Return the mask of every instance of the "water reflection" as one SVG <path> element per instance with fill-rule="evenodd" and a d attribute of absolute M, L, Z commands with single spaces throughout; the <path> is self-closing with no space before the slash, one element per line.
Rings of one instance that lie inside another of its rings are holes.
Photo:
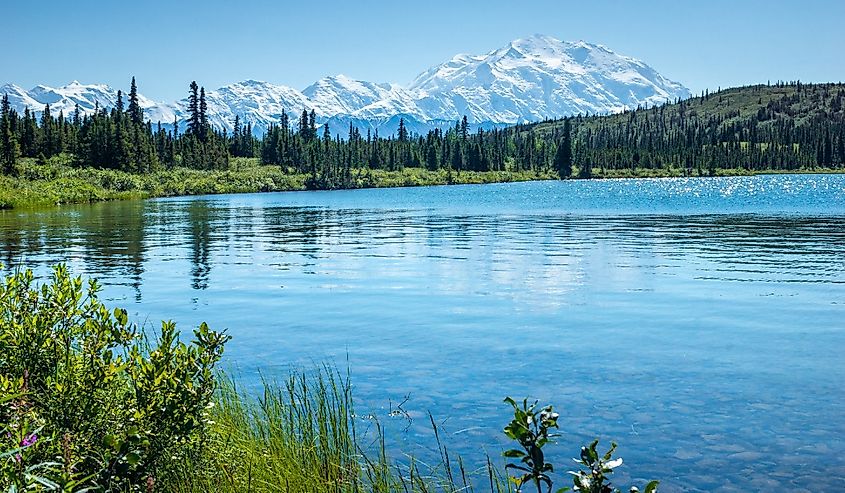
<path fill-rule="evenodd" d="M 205 290 L 208 286 L 208 281 L 211 268 L 209 256 L 211 239 L 211 213 L 208 201 L 192 201 L 187 208 L 186 224 L 189 230 L 191 253 L 191 265 L 192 288 L 196 290 Z"/>
<path fill-rule="evenodd" d="M 270 376 L 327 359 L 349 364 L 361 403 L 377 413 L 412 394 L 405 407 L 415 419 L 411 427 L 387 420 L 404 448 L 425 455 L 430 447 L 425 411 L 448 420 L 444 430 L 455 432 L 453 446 L 473 462 L 481 445 L 495 450 L 503 444 L 495 433 L 505 418 L 501 397 L 527 395 L 561 404 L 568 446 L 597 436 L 620 441 L 632 472 L 664 479 L 664 491 L 742 491 L 771 489 L 772 478 L 794 488 L 811 483 L 830 491 L 845 474 L 845 404 L 840 382 L 845 381 L 845 230 L 841 204 L 813 196 L 789 206 L 803 213 L 751 213 L 713 192 L 705 205 L 693 204 L 677 214 L 646 202 L 661 193 L 642 184 L 630 202 L 612 204 L 617 213 L 580 213 L 575 203 L 548 207 L 568 184 L 444 189 L 205 197 L 67 207 L 46 212 L 0 212 L 0 256 L 8 266 L 32 266 L 43 276 L 53 262 L 66 261 L 76 273 L 100 277 L 110 302 L 130 308 L 135 320 L 172 318 L 185 327 L 206 320 L 234 335 L 225 360 L 251 386 L 259 370 Z M 605 201 L 620 184 L 586 184 L 573 195 L 583 202 L 597 195 Z M 561 444 L 555 453 L 573 454 Z"/>

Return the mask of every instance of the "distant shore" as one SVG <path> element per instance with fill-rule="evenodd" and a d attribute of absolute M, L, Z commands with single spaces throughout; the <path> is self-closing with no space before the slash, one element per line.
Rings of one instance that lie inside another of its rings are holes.
<path fill-rule="evenodd" d="M 256 159 L 233 159 L 229 171 L 209 171 L 181 168 L 159 170 L 146 174 L 136 174 L 113 170 L 72 167 L 67 160 L 53 158 L 49 162 L 39 164 L 33 159 L 23 159 L 17 177 L 0 176 L 0 209 L 28 209 L 49 207 L 59 205 L 91 203 L 104 201 L 215 194 L 297 191 L 309 190 L 307 174 L 288 173 L 279 166 L 260 165 Z M 429 170 L 422 168 L 405 168 L 397 171 L 356 169 L 352 173 L 354 186 L 346 189 L 381 188 L 467 184 L 481 184 L 549 180 L 559 178 L 551 170 L 544 172 L 520 171 L 480 171 Z M 641 168 L 607 171 L 595 170 L 589 178 L 598 179 L 694 177 L 709 175 L 692 170 L 692 174 L 673 168 Z M 763 174 L 845 173 L 845 169 L 814 168 L 810 169 L 749 171 L 742 169 L 717 169 L 714 176 L 737 176 Z M 579 179 L 577 169 L 573 179 Z"/>

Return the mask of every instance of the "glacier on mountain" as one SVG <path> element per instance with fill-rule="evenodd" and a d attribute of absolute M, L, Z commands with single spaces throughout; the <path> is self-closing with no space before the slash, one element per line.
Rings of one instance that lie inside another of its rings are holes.
<path fill-rule="evenodd" d="M 603 46 L 582 41 L 566 42 L 544 35 L 534 35 L 481 55 L 458 55 L 421 73 L 406 88 L 395 84 L 366 82 L 341 75 L 325 77 L 300 91 L 286 86 L 253 80 L 235 83 L 207 92 L 209 120 L 216 128 L 232 131 L 236 114 L 242 123 L 251 123 L 255 135 L 260 135 L 286 111 L 294 123 L 302 111 L 314 111 L 319 124 L 328 124 L 333 135 L 346 136 L 350 125 L 358 127 L 363 134 L 369 131 L 387 135 L 395 132 L 402 117 L 412 132 L 422 133 L 433 128 L 450 127 L 465 115 L 474 127 L 488 128 L 573 115 L 614 113 L 642 106 L 651 106 L 690 96 L 690 91 L 678 82 L 671 81 L 640 60 L 618 54 Z M 95 107 L 111 108 L 116 104 L 117 90 L 106 85 L 75 82 L 56 88 L 40 85 L 28 91 L 12 84 L 0 85 L 0 94 L 7 93 L 12 107 L 21 112 L 27 107 L 39 114 L 48 103 L 53 115 L 71 116 L 78 104 L 81 114 L 91 114 Z M 187 99 L 169 103 L 157 102 L 138 95 L 147 119 L 171 129 L 174 121 L 186 121 Z"/>

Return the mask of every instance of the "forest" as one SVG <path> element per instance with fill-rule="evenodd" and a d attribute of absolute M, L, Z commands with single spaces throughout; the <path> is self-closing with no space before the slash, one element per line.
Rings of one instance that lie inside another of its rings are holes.
<path fill-rule="evenodd" d="M 416 169 L 445 173 L 445 181 L 452 184 L 461 173 L 511 172 L 565 178 L 594 178 L 624 176 L 706 176 L 774 171 L 841 170 L 845 165 L 845 84 L 776 83 L 721 90 L 651 108 L 639 108 L 614 115 L 580 115 L 499 129 L 473 128 L 465 117 L 449 129 L 435 129 L 424 135 L 410 134 L 401 119 L 397 133 L 387 136 L 350 126 L 347 139 L 334 135 L 328 125 L 318 125 L 314 112 L 303 111 L 295 120 L 286 113 L 260 137 L 253 135 L 251 122 L 235 120 L 233 133 L 209 125 L 205 89 L 192 82 L 189 87 L 187 122 L 172 122 L 171 130 L 164 130 L 161 122 L 147 122 L 139 104 L 137 86 L 133 77 L 125 105 L 121 91 L 114 109 L 98 108 L 91 115 L 82 115 L 78 108 L 72 115 L 52 114 L 48 105 L 37 115 L 34 107 L 18 115 L 4 95 L 0 115 L 0 168 L 5 176 L 18 176 L 22 159 L 45 163 L 55 156 L 65 156 L 64 162 L 75 168 L 111 169 L 138 175 L 177 169 L 218 171 L 230 169 L 233 158 L 251 158 L 263 165 L 278 167 L 281 174 L 301 176 L 304 189 L 354 188 L 373 185 L 373 180 L 360 179 L 373 171 L 397 172 Z"/>

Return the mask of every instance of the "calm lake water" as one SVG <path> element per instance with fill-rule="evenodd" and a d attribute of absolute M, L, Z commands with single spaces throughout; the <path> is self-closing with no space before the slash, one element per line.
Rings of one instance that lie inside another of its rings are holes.
<path fill-rule="evenodd" d="M 528 396 L 558 405 L 563 435 L 551 453 L 564 472 L 580 446 L 595 437 L 618 441 L 625 464 L 616 475 L 621 485 L 647 478 L 662 480 L 661 491 L 844 491 L 845 483 L 845 175 L 806 175 L 726 178 L 552 182 L 400 189 L 216 196 L 113 203 L 41 211 L 0 213 L 0 256 L 6 265 L 29 265 L 44 275 L 51 263 L 67 262 L 75 273 L 101 278 L 109 304 L 128 308 L 138 322 L 173 318 L 185 329 L 204 321 L 233 335 L 225 361 L 249 387 L 258 385 L 258 371 L 270 378 L 329 361 L 350 370 L 360 406 L 380 417 L 394 437 L 393 447 L 425 457 L 431 455 L 432 437 L 427 412 L 443 423 L 446 444 L 474 464 L 504 449 L 500 431 L 508 417 L 502 398 Z M 391 408 L 406 398 L 411 421 L 387 416 Z"/>

